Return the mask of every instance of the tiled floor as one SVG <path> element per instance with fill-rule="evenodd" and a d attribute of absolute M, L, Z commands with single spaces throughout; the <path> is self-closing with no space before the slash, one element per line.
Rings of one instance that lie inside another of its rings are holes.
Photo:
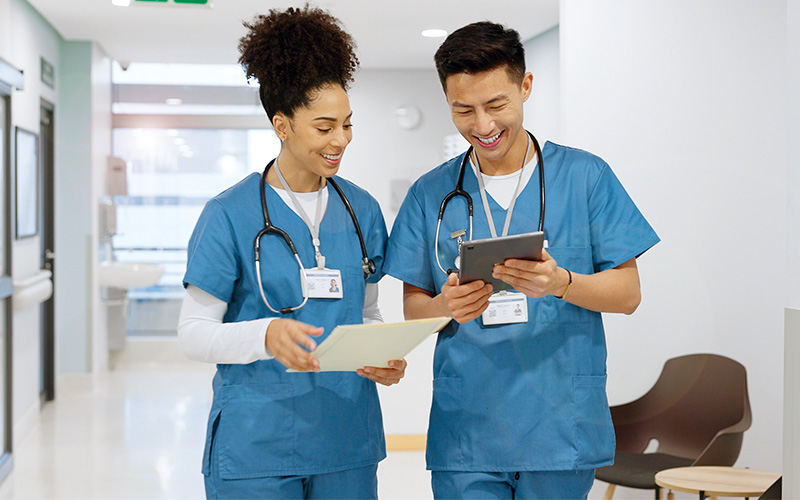
<path fill-rule="evenodd" d="M 199 471 L 207 414 L 211 396 L 210 383 L 214 367 L 197 363 L 160 361 L 144 363 L 119 363 L 117 368 L 102 376 L 76 375 L 59 379 L 58 400 L 43 407 L 40 424 L 15 451 L 13 472 L 0 487 L 0 499 L 204 499 L 202 476 Z M 392 452 L 379 468 L 379 493 L 381 499 L 431 499 L 429 475 L 424 469 L 424 453 L 416 452 Z"/>

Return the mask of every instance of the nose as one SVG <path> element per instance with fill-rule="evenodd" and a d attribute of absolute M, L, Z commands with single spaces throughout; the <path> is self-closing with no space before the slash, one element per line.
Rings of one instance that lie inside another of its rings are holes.
<path fill-rule="evenodd" d="M 475 114 L 474 131 L 476 135 L 486 136 L 492 133 L 495 128 L 495 121 L 492 115 L 481 109 L 478 109 Z"/>
<path fill-rule="evenodd" d="M 337 127 L 334 132 L 331 144 L 336 147 L 345 148 L 349 143 L 352 137 L 351 133 L 343 127 Z"/>

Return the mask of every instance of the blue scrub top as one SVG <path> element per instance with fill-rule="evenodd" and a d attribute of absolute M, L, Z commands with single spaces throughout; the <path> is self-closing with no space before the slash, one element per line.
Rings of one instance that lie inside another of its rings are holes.
<path fill-rule="evenodd" d="M 434 358 L 433 398 L 427 444 L 427 462 L 429 470 L 476 471 L 520 471 L 589 469 L 611 464 L 616 444 L 606 394 L 606 347 L 601 315 L 549 296 L 539 299 L 527 298 L 529 323 L 486 326 L 480 318 L 459 326 L 454 320 L 438 336 Z M 550 245 L 547 250 L 560 266 L 583 275 L 610 269 L 642 254 L 660 240 L 605 162 L 592 154 L 547 142 L 543 150 L 546 196 L 544 230 Z M 409 190 L 392 229 L 384 271 L 407 283 L 438 294 L 447 277 L 438 267 L 434 255 L 434 240 L 440 202 L 455 186 L 463 153 L 422 176 Z M 452 267 L 459 250 L 449 233 L 468 228 L 466 201 L 458 196 L 447 205 L 438 239 L 442 267 Z M 535 172 L 515 203 L 509 235 L 537 231 L 540 211 L 539 176 Z M 463 187 L 474 199 L 473 239 L 491 237 L 473 169 L 467 168 Z M 493 220 L 503 224 L 506 212 L 488 195 Z"/>
<path fill-rule="evenodd" d="M 386 456 L 381 413 L 375 383 L 351 372 L 287 373 L 284 365 L 273 359 L 245 364 L 219 364 L 213 381 L 214 395 L 209 420 L 202 472 L 208 476 L 211 445 L 218 447 L 220 476 L 224 479 L 253 478 L 271 476 L 319 474 L 375 464 Z M 254 239 L 264 224 L 260 199 L 260 175 L 254 173 L 206 203 L 190 240 L 184 285 L 191 284 L 229 304 L 223 323 L 278 316 L 264 305 L 257 286 L 254 259 Z M 326 266 L 342 272 L 343 299 L 310 299 L 300 310 L 281 316 L 325 328 L 321 337 L 315 339 L 318 344 L 339 324 L 362 324 L 365 292 L 365 282 L 361 266 L 362 253 L 354 225 L 340 197 L 329 187 L 328 205 L 320 229 L 321 251 L 326 257 Z M 270 233 L 261 240 L 261 268 L 264 292 L 275 309 L 302 303 L 300 273 L 296 260 L 282 237 Z M 387 233 L 378 202 L 365 191 L 346 180 L 335 177 L 358 217 L 369 256 L 374 260 L 378 271 L 367 282 L 376 283 L 382 276 Z M 311 236 L 302 219 L 289 208 L 271 187 L 265 188 L 271 221 L 290 235 L 306 269 L 316 266 Z"/>

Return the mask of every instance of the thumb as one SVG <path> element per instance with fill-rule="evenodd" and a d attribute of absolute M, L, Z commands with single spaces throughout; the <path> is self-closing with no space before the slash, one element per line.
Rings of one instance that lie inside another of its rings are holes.
<path fill-rule="evenodd" d="M 454 272 L 449 275 L 448 276 L 447 281 L 447 285 L 452 286 L 457 286 L 458 284 L 458 276 L 456 272 Z"/>

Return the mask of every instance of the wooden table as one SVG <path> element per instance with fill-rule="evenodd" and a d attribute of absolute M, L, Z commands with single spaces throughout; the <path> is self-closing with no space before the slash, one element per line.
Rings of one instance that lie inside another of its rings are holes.
<path fill-rule="evenodd" d="M 699 494 L 701 500 L 709 496 L 744 497 L 759 497 L 782 475 L 770 472 L 748 469 L 719 466 L 696 466 L 667 469 L 655 474 L 655 483 L 661 487 L 679 491 Z"/>

